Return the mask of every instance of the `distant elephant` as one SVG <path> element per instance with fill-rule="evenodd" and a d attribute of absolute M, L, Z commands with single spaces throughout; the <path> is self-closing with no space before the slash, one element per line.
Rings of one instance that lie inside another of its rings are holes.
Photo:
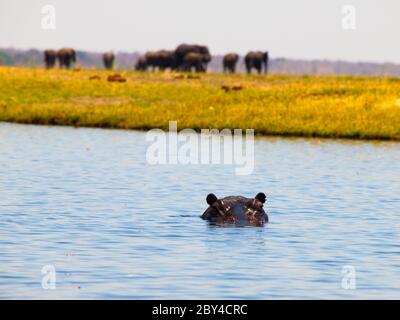
<path fill-rule="evenodd" d="M 161 50 L 157 51 L 151 51 L 146 53 L 145 56 L 146 63 L 147 67 L 152 67 L 154 71 L 157 67 L 160 70 L 164 70 L 169 68 L 172 70 L 176 69 L 176 65 L 175 52 L 173 51 L 164 50 Z"/>
<path fill-rule="evenodd" d="M 45 50 L 44 53 L 44 59 L 45 65 L 47 69 L 54 68 L 56 61 L 57 56 L 57 52 L 54 50 Z"/>
<path fill-rule="evenodd" d="M 223 71 L 226 72 L 235 73 L 236 71 L 236 66 L 239 59 L 239 55 L 235 53 L 228 53 L 230 54 L 226 54 L 223 58 Z"/>
<path fill-rule="evenodd" d="M 109 70 L 113 69 L 113 66 L 115 58 L 114 54 L 112 52 L 108 52 L 103 54 L 103 62 L 106 69 Z"/>
<path fill-rule="evenodd" d="M 197 45 L 180 44 L 175 50 L 175 53 L 177 69 L 182 71 L 184 67 L 183 67 L 185 56 L 190 53 L 194 53 L 201 54 L 203 57 L 204 69 L 205 72 L 207 68 L 207 64 L 211 61 L 211 55 L 207 46 Z"/>
<path fill-rule="evenodd" d="M 248 75 L 249 74 L 251 74 L 252 69 L 255 68 L 258 72 L 260 74 L 262 70 L 263 64 L 264 66 L 264 70 L 266 75 L 268 72 L 268 66 L 269 56 L 268 52 L 264 52 L 258 51 L 255 52 L 251 51 L 245 57 L 245 63 Z"/>
<path fill-rule="evenodd" d="M 182 71 L 189 72 L 191 72 L 193 68 L 194 68 L 196 72 L 206 72 L 206 68 L 208 59 L 208 56 L 203 54 L 191 52 L 185 55 L 182 66 Z"/>
<path fill-rule="evenodd" d="M 74 49 L 70 48 L 62 48 L 57 52 L 57 56 L 59 63 L 59 65 L 61 69 L 65 67 L 67 69 L 69 69 L 71 65 L 71 63 L 75 63 L 76 61 L 76 53 Z"/>
<path fill-rule="evenodd" d="M 139 57 L 139 58 L 135 65 L 135 70 L 140 71 L 146 71 L 148 66 L 147 67 L 147 63 L 146 58 L 142 56 L 143 57 Z"/>

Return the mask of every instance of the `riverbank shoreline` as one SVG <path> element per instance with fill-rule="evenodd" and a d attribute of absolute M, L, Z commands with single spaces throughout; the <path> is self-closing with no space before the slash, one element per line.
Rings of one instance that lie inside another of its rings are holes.
<path fill-rule="evenodd" d="M 156 128 L 167 130 L 169 121 L 177 121 L 178 130 L 189 128 L 199 131 L 203 129 L 254 129 L 256 135 L 267 136 L 329 138 L 400 141 L 400 78 L 358 77 L 259 75 L 237 75 L 203 74 L 192 76 L 173 73 L 146 73 L 130 71 L 121 73 L 127 82 L 108 82 L 106 77 L 114 72 L 98 70 L 49 70 L 7 67 L 0 67 L 0 121 L 27 124 L 145 130 Z"/>
<path fill-rule="evenodd" d="M 329 141 L 341 143 L 354 143 L 358 142 L 373 143 L 396 143 L 400 142 L 400 139 L 382 138 L 367 138 L 341 137 L 325 137 L 315 136 L 293 135 L 287 135 L 262 134 L 255 132 L 253 137 L 256 139 L 274 139 L 297 140 L 308 140 L 311 142 L 315 141 L 316 143 L 321 142 L 329 142 Z M 110 130 L 114 130 L 121 131 L 146 133 L 152 129 L 159 129 L 161 128 L 139 129 L 135 129 L 112 127 L 81 126 L 76 126 L 61 124 L 40 124 L 21 122 L 0 121 L 0 124 L 18 125 L 25 126 L 38 126 L 42 127 L 55 128 L 59 127 L 63 128 L 80 129 L 89 129 Z M 187 129 L 192 129 L 190 128 L 183 128 L 180 130 Z M 195 132 L 200 134 L 200 130 Z M 243 130 L 243 134 L 245 134 L 245 130 Z"/>

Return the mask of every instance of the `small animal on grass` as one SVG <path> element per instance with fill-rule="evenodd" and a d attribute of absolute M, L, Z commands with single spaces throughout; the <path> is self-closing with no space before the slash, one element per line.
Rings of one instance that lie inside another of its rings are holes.
<path fill-rule="evenodd" d="M 195 80 L 200 79 L 202 78 L 198 75 L 186 74 L 188 75 L 184 74 L 178 74 L 173 77 L 174 80 L 186 79 L 190 79 Z"/>
<path fill-rule="evenodd" d="M 184 74 L 179 74 L 177 75 L 176 75 L 172 78 L 175 80 L 185 79 L 186 78 Z"/>
<path fill-rule="evenodd" d="M 248 198 L 241 196 L 229 196 L 224 198 L 218 199 L 216 195 L 210 194 L 205 198 L 209 206 L 200 218 L 207 220 L 214 224 L 222 225 L 226 224 L 240 226 L 264 226 L 269 220 L 268 216 L 265 212 L 263 207 L 266 201 L 266 195 L 263 193 L 258 193 L 255 198 Z"/>
<path fill-rule="evenodd" d="M 239 91 L 243 89 L 244 88 L 243 86 L 239 84 L 234 84 L 236 85 L 222 85 L 221 88 L 223 90 L 226 92 L 233 91 Z"/>
<path fill-rule="evenodd" d="M 126 78 L 117 73 L 116 74 L 110 75 L 107 77 L 107 81 L 112 82 L 126 82 L 127 80 Z"/>
<path fill-rule="evenodd" d="M 196 79 L 201 79 L 201 77 L 197 75 L 188 74 L 187 77 L 187 79 L 193 79 L 198 80 Z"/>
<path fill-rule="evenodd" d="M 93 75 L 89 77 L 89 80 L 99 80 L 102 78 L 98 75 Z"/>

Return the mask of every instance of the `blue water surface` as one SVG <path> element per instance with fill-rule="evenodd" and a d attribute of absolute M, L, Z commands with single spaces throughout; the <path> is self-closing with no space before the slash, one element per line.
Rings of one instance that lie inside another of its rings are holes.
<path fill-rule="evenodd" d="M 306 139 L 257 138 L 255 144 L 255 170 L 251 176 L 237 176 L 232 165 L 148 165 L 145 156 L 149 143 L 144 132 L 113 130 L 19 125 L 0 123 L 0 299 L 48 299 L 265 299 L 329 299 L 400 298 L 400 144 L 395 142 L 367 142 Z M 210 225 L 199 218 L 207 206 L 205 198 L 211 191 L 219 196 L 238 195 L 253 197 L 259 192 L 266 192 L 270 222 L 265 228 L 223 228 Z M 55 289 L 44 289 L 42 267 L 52 265 L 56 272 Z M 349 266 L 352 271 L 350 286 L 345 272 Z"/>

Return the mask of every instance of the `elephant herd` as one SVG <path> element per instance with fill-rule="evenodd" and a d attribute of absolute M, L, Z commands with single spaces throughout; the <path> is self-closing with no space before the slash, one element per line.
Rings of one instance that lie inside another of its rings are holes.
<path fill-rule="evenodd" d="M 57 60 L 58 60 L 60 68 L 64 68 L 69 69 L 72 64 L 76 62 L 76 53 L 74 49 L 70 48 L 63 48 L 57 51 L 55 50 L 45 50 L 44 53 L 44 61 L 47 69 L 52 68 L 55 66 Z"/>
<path fill-rule="evenodd" d="M 207 46 L 199 45 L 181 44 L 174 50 L 169 50 L 149 51 L 139 58 L 134 68 L 139 71 L 156 70 L 164 70 L 168 69 L 172 70 L 189 72 L 193 71 L 198 72 L 206 72 L 208 65 L 212 58 L 209 50 Z M 76 62 L 76 52 L 71 48 L 64 48 L 57 51 L 53 50 L 46 50 L 44 53 L 44 59 L 46 68 L 53 68 L 58 60 L 60 68 L 64 68 L 69 69 L 72 63 Z M 268 73 L 268 65 L 269 57 L 268 52 L 255 51 L 251 51 L 244 57 L 244 61 L 247 73 L 251 73 L 254 68 L 260 74 L 264 67 L 264 73 Z M 223 58 L 223 72 L 235 73 L 239 59 L 239 55 L 235 53 L 228 53 Z M 102 55 L 103 62 L 106 69 L 112 69 L 114 63 L 115 57 L 113 53 L 109 52 Z"/>
<path fill-rule="evenodd" d="M 135 70 L 145 71 L 149 69 L 155 70 L 156 69 L 163 70 L 168 69 L 188 72 L 193 70 L 197 72 L 206 72 L 208 63 L 211 61 L 211 55 L 208 48 L 206 46 L 196 45 L 181 44 L 174 50 L 169 50 L 149 51 L 143 56 L 139 58 L 135 66 Z"/>
<path fill-rule="evenodd" d="M 55 67 L 57 60 L 59 65 L 60 69 L 69 69 L 72 65 L 72 64 L 76 62 L 76 51 L 71 48 L 63 48 L 59 50 L 48 49 L 44 51 L 44 62 L 47 69 L 50 69 Z M 112 69 L 115 57 L 113 53 L 103 53 L 103 62 L 106 69 Z"/>
<path fill-rule="evenodd" d="M 251 73 L 253 68 L 257 71 L 260 75 L 264 67 L 264 73 L 268 74 L 268 68 L 269 56 L 268 52 L 254 51 L 250 51 L 244 58 L 245 65 L 247 73 Z M 223 71 L 226 72 L 235 73 L 237 64 L 239 60 L 239 55 L 235 53 L 227 53 L 223 58 Z"/>

